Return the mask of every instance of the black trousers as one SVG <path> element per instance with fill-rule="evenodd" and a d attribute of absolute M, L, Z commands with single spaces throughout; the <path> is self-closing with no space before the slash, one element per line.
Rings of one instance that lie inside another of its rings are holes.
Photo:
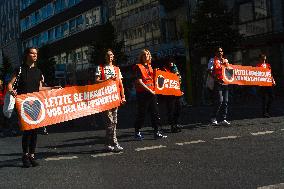
<path fill-rule="evenodd" d="M 142 127 L 144 124 L 147 113 L 150 112 L 151 116 L 151 123 L 153 128 L 156 133 L 161 124 L 160 113 L 159 115 L 158 105 L 157 96 L 147 92 L 143 93 L 137 93 L 137 98 L 138 112 L 137 112 L 135 124 L 134 123 L 135 132 L 139 132 L 139 131 Z"/>
<path fill-rule="evenodd" d="M 34 154 L 35 152 L 37 141 L 37 129 L 31 129 L 33 130 L 28 130 L 23 132 L 22 141 L 22 149 L 24 154 L 31 153 L 29 154 Z"/>
<path fill-rule="evenodd" d="M 274 99 L 274 95 L 273 88 L 271 87 L 260 87 L 260 92 L 262 100 L 262 113 L 264 114 L 268 114 L 270 113 L 271 105 Z"/>
<path fill-rule="evenodd" d="M 181 100 L 179 96 L 165 96 L 165 98 L 164 98 L 167 109 L 168 115 L 168 123 L 171 125 L 178 124 L 178 120 L 180 115 L 181 109 Z"/>

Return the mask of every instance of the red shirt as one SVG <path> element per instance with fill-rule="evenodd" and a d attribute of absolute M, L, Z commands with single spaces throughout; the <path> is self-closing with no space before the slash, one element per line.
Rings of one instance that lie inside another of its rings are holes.
<path fill-rule="evenodd" d="M 222 80 L 223 78 L 222 70 L 222 66 L 223 62 L 222 59 L 221 59 L 216 56 L 214 57 L 213 68 L 213 73 L 216 79 L 217 78 L 218 80 Z"/>

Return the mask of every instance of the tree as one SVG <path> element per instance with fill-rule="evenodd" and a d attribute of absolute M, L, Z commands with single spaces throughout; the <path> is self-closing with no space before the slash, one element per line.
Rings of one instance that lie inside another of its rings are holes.
<path fill-rule="evenodd" d="M 92 42 L 91 46 L 92 48 L 91 58 L 91 62 L 96 65 L 98 65 L 104 61 L 105 53 L 107 49 L 112 49 L 114 52 L 115 58 L 115 62 L 119 65 L 126 61 L 127 60 L 127 56 L 122 52 L 123 46 L 124 45 L 123 41 L 117 41 L 117 37 L 115 33 L 115 30 L 113 26 L 109 21 L 108 23 L 107 23 L 103 26 L 102 30 L 98 36 L 96 41 Z"/>
<path fill-rule="evenodd" d="M 54 58 L 50 56 L 49 50 L 49 46 L 44 46 L 39 49 L 38 56 L 37 64 L 38 68 L 42 71 L 43 74 L 45 79 L 45 83 L 46 83 L 49 85 L 53 85 L 55 76 L 55 65 L 56 63 Z"/>
<path fill-rule="evenodd" d="M 208 55 L 212 54 L 213 49 L 219 46 L 223 47 L 227 53 L 237 49 L 242 38 L 234 24 L 234 17 L 233 12 L 228 10 L 228 9 L 222 0 L 205 0 L 197 5 L 196 11 L 193 16 L 192 21 L 188 27 L 188 37 L 189 47 L 191 50 L 198 51 L 203 55 Z"/>

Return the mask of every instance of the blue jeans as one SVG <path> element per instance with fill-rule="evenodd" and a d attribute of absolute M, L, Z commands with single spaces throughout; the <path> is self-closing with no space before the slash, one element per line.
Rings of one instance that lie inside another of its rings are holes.
<path fill-rule="evenodd" d="M 228 109 L 228 85 L 223 85 L 217 82 L 216 81 L 214 86 L 215 98 L 215 106 L 214 111 L 211 118 L 216 120 L 220 114 L 222 114 L 221 117 L 224 121 L 227 117 Z"/>

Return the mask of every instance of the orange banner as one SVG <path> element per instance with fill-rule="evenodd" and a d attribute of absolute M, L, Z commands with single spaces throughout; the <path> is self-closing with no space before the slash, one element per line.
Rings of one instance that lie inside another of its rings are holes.
<path fill-rule="evenodd" d="M 159 70 L 156 70 L 155 75 L 155 92 L 156 94 L 167 95 L 181 96 L 182 94 L 181 90 L 180 89 L 180 84 L 179 77 L 175 74 L 172 73 Z"/>
<path fill-rule="evenodd" d="M 266 68 L 248 66 L 232 65 L 228 66 L 230 67 L 223 67 L 222 73 L 223 75 L 223 80 L 225 84 L 250 85 L 263 86 L 272 86 L 272 79 L 271 70 Z"/>
<path fill-rule="evenodd" d="M 92 85 L 67 87 L 62 89 L 58 89 L 47 91 L 42 91 L 33 93 L 18 95 L 16 99 L 16 106 L 20 120 L 22 128 L 22 130 L 29 130 L 70 120 L 89 115 L 97 113 L 120 106 L 121 99 L 120 96 L 120 90 L 118 86 L 117 82 L 111 80 L 101 83 Z"/>

